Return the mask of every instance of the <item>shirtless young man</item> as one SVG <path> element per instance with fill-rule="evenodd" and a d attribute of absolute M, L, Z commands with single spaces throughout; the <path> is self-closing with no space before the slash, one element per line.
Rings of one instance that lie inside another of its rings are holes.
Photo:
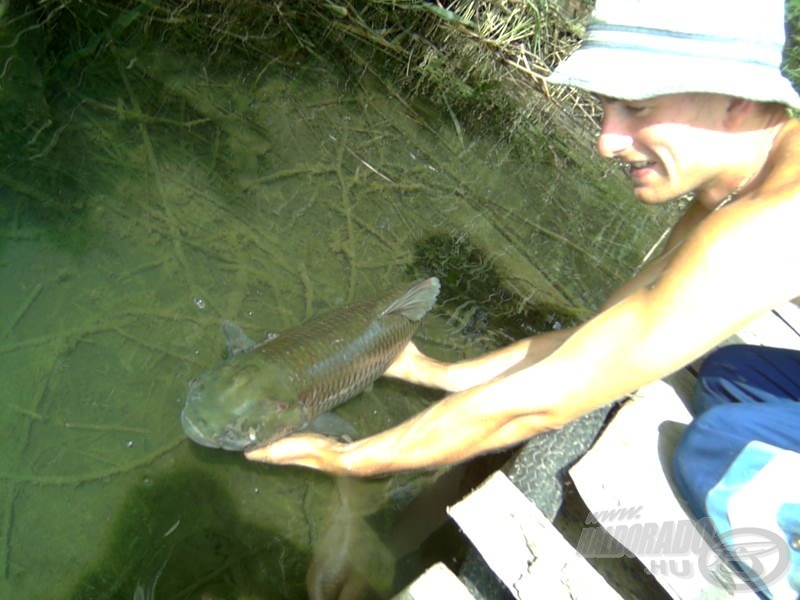
<path fill-rule="evenodd" d="M 578 86 L 598 95 L 605 113 L 598 142 L 599 153 L 626 164 L 637 200 L 657 205 L 691 192 L 695 198 L 674 228 L 663 253 L 616 292 L 596 317 L 580 326 L 528 338 L 474 360 L 445 364 L 423 355 L 411 343 L 386 374 L 453 393 L 403 424 L 367 438 L 346 445 L 314 434 L 299 434 L 247 453 L 249 460 L 305 466 L 339 474 L 370 475 L 449 464 L 513 445 L 544 431 L 558 428 L 579 416 L 665 376 L 709 352 L 754 317 L 800 294 L 800 123 L 787 115 L 787 107 L 800 107 L 800 98 L 779 70 L 785 30 L 783 0 L 736 2 L 725 0 L 599 0 L 582 46 L 555 71 L 550 82 Z M 702 515 L 702 498 L 745 443 L 755 438 L 784 449 L 800 451 L 800 352 L 773 359 L 769 352 L 732 350 L 718 361 L 713 353 L 701 382 L 701 408 L 779 396 L 780 408 L 748 438 L 749 433 L 715 454 L 714 422 L 697 437 L 690 428 L 675 466 L 683 493 Z M 761 381 L 784 378 L 780 390 L 753 391 L 754 398 L 742 398 L 735 381 L 752 377 Z M 701 481 L 693 481 L 692 462 L 698 449 L 711 466 Z M 712 441 L 699 449 L 697 438 Z"/>

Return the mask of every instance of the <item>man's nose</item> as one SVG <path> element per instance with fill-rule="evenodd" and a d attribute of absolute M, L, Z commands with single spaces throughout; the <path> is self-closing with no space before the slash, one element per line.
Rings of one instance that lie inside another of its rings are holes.
<path fill-rule="evenodd" d="M 625 134 L 612 132 L 603 130 L 600 134 L 597 141 L 597 146 L 599 154 L 606 158 L 613 158 L 618 156 L 623 152 L 632 146 L 633 141 L 631 136 Z"/>

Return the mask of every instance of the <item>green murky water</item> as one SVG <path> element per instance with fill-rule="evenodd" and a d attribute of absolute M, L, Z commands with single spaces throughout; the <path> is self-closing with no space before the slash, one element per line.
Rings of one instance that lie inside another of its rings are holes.
<path fill-rule="evenodd" d="M 3 111 L 16 116 L 3 127 L 5 163 L 0 176 L 0 598 L 302 598 L 314 543 L 323 538 L 339 495 L 329 477 L 300 470 L 249 464 L 239 455 L 194 446 L 182 436 L 178 417 L 188 382 L 222 355 L 221 319 L 235 319 L 253 338 L 281 330 L 316 312 L 425 274 L 439 274 L 444 284 L 440 307 L 425 320 L 417 340 L 426 351 L 445 360 L 472 355 L 523 334 L 584 316 L 642 258 L 656 230 L 657 216 L 639 212 L 628 202 L 595 200 L 622 190 L 613 180 L 582 179 L 579 165 L 560 168 L 546 145 L 522 156 L 499 142 L 499 132 L 484 132 L 420 104 L 411 105 L 378 80 L 361 72 L 338 73 L 318 59 L 283 61 L 279 55 L 250 63 L 204 64 L 155 41 L 130 52 L 117 46 L 53 90 L 22 49 L 6 66 Z M 364 435 L 384 428 L 422 409 L 440 394 L 393 382 L 382 381 L 340 410 Z M 422 474 L 375 481 L 358 488 L 362 514 L 370 513 L 372 556 L 381 556 L 399 512 L 433 476 Z M 391 576 L 372 582 L 382 596 L 391 591 Z M 370 569 L 391 574 L 392 564 Z"/>

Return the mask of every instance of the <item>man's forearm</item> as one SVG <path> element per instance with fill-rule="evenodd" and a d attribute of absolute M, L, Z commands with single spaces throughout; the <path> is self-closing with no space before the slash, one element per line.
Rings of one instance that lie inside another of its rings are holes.
<path fill-rule="evenodd" d="M 443 389 L 451 391 L 462 391 L 487 382 L 499 376 L 505 376 L 523 369 L 532 365 L 547 357 L 554 351 L 574 332 L 575 328 L 568 328 L 549 332 L 521 340 L 503 348 L 474 359 L 469 359 L 447 365 L 443 377 L 444 384 Z"/>
<path fill-rule="evenodd" d="M 394 428 L 338 448 L 338 461 L 343 472 L 362 476 L 458 463 L 477 455 L 509 447 L 540 432 L 560 427 L 564 424 L 563 415 L 544 405 L 537 407 L 535 401 L 520 388 L 521 380 L 519 375 L 492 382 L 490 391 L 483 385 L 449 396 Z"/>
<path fill-rule="evenodd" d="M 403 352 L 385 372 L 386 376 L 397 378 L 419 385 L 437 388 L 452 392 L 463 391 L 489 381 L 501 375 L 508 375 L 531 365 L 548 356 L 570 336 L 574 328 L 549 332 L 519 341 L 506 347 L 476 358 L 450 363 L 440 361 L 420 353 L 413 343 L 409 344 Z"/>

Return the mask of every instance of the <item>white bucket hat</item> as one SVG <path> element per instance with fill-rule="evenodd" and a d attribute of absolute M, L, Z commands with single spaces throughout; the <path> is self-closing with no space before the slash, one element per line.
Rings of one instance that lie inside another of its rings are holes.
<path fill-rule="evenodd" d="M 784 0 L 598 0 L 581 46 L 555 69 L 547 80 L 552 83 L 570 85 L 613 98 L 637 100 L 673 93 L 696 92 L 718 93 L 757 101 L 773 101 L 800 109 L 800 97 L 780 69 L 785 38 Z"/>

